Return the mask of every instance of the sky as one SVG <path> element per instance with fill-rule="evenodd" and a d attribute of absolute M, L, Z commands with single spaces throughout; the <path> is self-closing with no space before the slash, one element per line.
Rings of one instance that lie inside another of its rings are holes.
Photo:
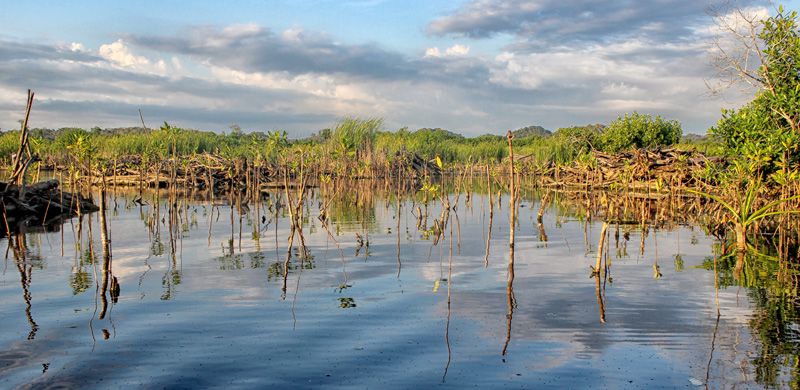
<path fill-rule="evenodd" d="M 234 122 L 246 132 L 284 130 L 293 138 L 305 137 L 345 117 L 384 118 L 384 130 L 440 128 L 471 136 L 498 134 L 536 124 L 550 130 L 598 123 L 607 125 L 619 116 L 636 111 L 679 121 L 685 133 L 703 134 L 719 120 L 722 108 L 741 107 L 749 98 L 732 92 L 720 99 L 709 97 L 705 81 L 714 78 L 714 68 L 709 65 L 708 47 L 713 19 L 705 12 L 711 3 L 695 0 L 364 0 L 184 1 L 6 1 L 0 14 L 0 130 L 17 129 L 24 115 L 28 88 L 36 94 L 29 127 L 140 127 L 139 109 L 148 127 L 160 127 L 164 122 L 184 128 L 229 133 Z M 774 13 L 774 5 L 758 0 L 739 0 L 739 4 L 756 12 Z M 800 0 L 780 3 L 795 11 Z"/>

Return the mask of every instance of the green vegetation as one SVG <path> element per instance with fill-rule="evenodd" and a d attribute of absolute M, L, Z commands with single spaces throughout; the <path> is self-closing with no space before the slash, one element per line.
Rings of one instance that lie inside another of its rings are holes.
<path fill-rule="evenodd" d="M 761 188 L 761 182 L 758 182 L 748 187 L 746 194 L 738 194 L 737 201 L 735 204 L 730 204 L 720 197 L 698 191 L 687 189 L 688 191 L 702 195 L 710 198 L 722 205 L 728 212 L 728 219 L 733 223 L 736 240 L 736 246 L 738 251 L 742 252 L 747 250 L 747 246 L 746 233 L 761 220 L 769 216 L 794 213 L 800 213 L 800 210 L 794 209 L 788 209 L 773 211 L 773 208 L 783 203 L 791 201 L 800 198 L 800 195 L 776 200 L 756 209 L 756 204 L 758 193 Z"/>
<path fill-rule="evenodd" d="M 506 136 L 489 134 L 470 138 L 445 130 L 425 128 L 414 131 L 403 128 L 393 132 L 384 130 L 382 118 L 342 118 L 331 127 L 304 139 L 290 140 L 287 132 L 278 130 L 261 133 L 244 134 L 240 129 L 227 135 L 188 129 L 181 129 L 166 123 L 157 130 L 145 130 L 140 128 L 106 129 L 93 128 L 90 132 L 80 128 L 44 129 L 30 129 L 30 136 L 37 151 L 45 161 L 63 165 L 85 163 L 91 159 L 96 161 L 135 154 L 149 161 L 160 159 L 209 153 L 232 158 L 238 156 L 253 158 L 260 155 L 264 162 L 278 163 L 289 148 L 302 148 L 306 156 L 316 156 L 329 162 L 390 161 L 397 153 L 412 152 L 430 161 L 438 157 L 447 165 L 474 163 L 497 163 L 508 156 Z M 568 164 L 577 157 L 590 151 L 591 147 L 576 141 L 575 135 L 583 129 L 594 133 L 603 127 L 595 125 L 583 128 L 562 129 L 552 134 L 535 125 L 514 132 L 521 135 L 540 133 L 516 138 L 514 142 L 519 154 L 536 163 L 552 162 L 556 164 Z M 0 163 L 8 164 L 10 155 L 18 148 L 19 130 L 0 133 Z"/>
<path fill-rule="evenodd" d="M 739 110 L 723 110 L 723 115 L 716 127 L 710 130 L 720 141 L 726 155 L 737 161 L 738 169 L 735 176 L 747 178 L 766 177 L 779 172 L 776 182 L 785 182 L 786 177 L 792 170 L 796 171 L 800 160 L 800 70 L 800 37 L 798 30 L 796 12 L 786 13 L 781 6 L 778 14 L 762 22 L 758 40 L 763 42 L 763 47 L 757 47 L 761 63 L 758 71 L 745 75 L 758 89 L 754 99 Z"/>
<path fill-rule="evenodd" d="M 746 232 L 751 229 L 760 230 L 761 226 L 768 225 L 767 231 L 783 237 L 797 232 L 796 220 L 787 215 L 796 213 L 800 206 L 797 201 L 800 193 L 800 87 L 800 41 L 796 12 L 787 12 L 780 6 L 776 15 L 760 20 L 735 3 L 727 3 L 719 9 L 710 8 L 721 33 L 712 41 L 711 62 L 717 69 L 719 84 L 712 89 L 712 93 L 720 93 L 728 88 L 742 85 L 756 92 L 753 100 L 740 109 L 723 110 L 721 120 L 709 132 L 719 143 L 721 151 L 730 163 L 728 168 L 717 172 L 719 186 L 716 195 L 695 191 L 713 200 L 727 216 L 725 225 L 734 231 L 738 253 L 747 250 Z"/>
<path fill-rule="evenodd" d="M 681 140 L 682 133 L 681 124 L 674 120 L 666 120 L 659 116 L 654 119 L 648 114 L 640 114 L 635 111 L 632 115 L 626 114 L 611 123 L 602 137 L 604 151 L 614 153 L 635 148 L 651 148 L 661 146 L 668 146 L 677 143 Z"/>
<path fill-rule="evenodd" d="M 341 118 L 333 126 L 304 139 L 290 140 L 286 131 L 277 130 L 264 133 L 245 134 L 237 125 L 229 135 L 179 128 L 166 123 L 157 130 L 145 130 L 140 128 L 104 129 L 95 128 L 90 131 L 77 128 L 64 128 L 56 130 L 30 129 L 31 138 L 37 150 L 45 161 L 60 165 L 96 163 L 122 156 L 136 155 L 148 162 L 208 153 L 230 158 L 241 156 L 273 164 L 284 162 L 290 149 L 301 149 L 304 156 L 324 163 L 338 165 L 343 169 L 359 164 L 390 164 L 396 156 L 410 152 L 430 161 L 440 158 L 447 167 L 472 163 L 485 164 L 497 164 L 509 155 L 506 136 L 488 134 L 471 138 L 439 128 L 424 128 L 414 131 L 403 128 L 396 131 L 385 131 L 383 118 Z M 538 126 L 529 126 L 515 131 L 515 150 L 525 164 L 543 164 L 568 165 L 594 150 L 611 151 L 607 145 L 611 145 L 615 150 L 621 149 L 621 130 L 612 126 L 613 131 L 605 131 L 605 127 L 599 124 L 561 129 L 553 133 Z M 0 134 L 0 163 L 8 164 L 10 155 L 16 151 L 20 131 L 11 131 Z M 653 136 L 645 132 L 643 137 L 627 146 L 634 148 L 658 145 L 668 145 L 678 139 Z M 673 123 L 634 113 L 629 123 L 645 130 L 654 123 Z"/>

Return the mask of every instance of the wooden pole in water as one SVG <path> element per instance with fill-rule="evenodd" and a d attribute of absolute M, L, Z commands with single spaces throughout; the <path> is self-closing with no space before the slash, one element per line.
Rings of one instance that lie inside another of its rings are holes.
<path fill-rule="evenodd" d="M 593 270 L 599 275 L 602 265 L 602 260 L 604 251 L 607 232 L 609 225 L 608 220 L 604 221 L 599 242 L 597 255 L 596 268 Z"/>
<path fill-rule="evenodd" d="M 510 130 L 507 133 L 508 144 L 509 148 L 509 163 L 511 179 L 511 188 L 510 190 L 511 194 L 510 199 L 510 247 L 514 246 L 516 212 L 516 190 L 514 170 L 514 162 L 513 145 L 512 141 L 514 137 Z"/>

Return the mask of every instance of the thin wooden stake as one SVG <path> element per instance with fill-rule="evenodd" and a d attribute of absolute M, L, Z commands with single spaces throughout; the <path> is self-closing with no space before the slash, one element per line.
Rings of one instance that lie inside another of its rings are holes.
<path fill-rule="evenodd" d="M 514 162 L 513 145 L 512 141 L 514 136 L 509 129 L 507 135 L 509 150 L 509 161 L 511 181 L 510 211 L 509 209 L 510 217 L 510 247 L 514 246 L 516 211 L 516 196 L 517 194 L 516 189 L 514 167 Z"/>

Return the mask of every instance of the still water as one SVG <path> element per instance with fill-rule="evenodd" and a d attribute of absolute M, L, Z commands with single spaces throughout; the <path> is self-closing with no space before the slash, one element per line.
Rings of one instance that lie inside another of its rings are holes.
<path fill-rule="evenodd" d="M 755 309 L 759 288 L 715 287 L 714 240 L 696 226 L 674 224 L 642 230 L 639 226 L 625 227 L 628 239 L 609 230 L 607 272 L 592 276 L 602 224 L 562 207 L 549 206 L 540 229 L 537 220 L 539 200 L 523 199 L 519 208 L 513 256 L 509 246 L 508 197 L 491 206 L 488 196 L 476 193 L 447 213 L 434 201 L 426 208 L 419 200 L 377 196 L 365 201 L 333 203 L 328 230 L 317 218 L 320 202 L 309 199 L 303 226 L 304 252 L 297 235 L 289 248 L 290 224 L 286 209 L 275 211 L 282 193 L 274 193 L 261 203 L 244 205 L 224 199 L 179 202 L 180 213 L 172 218 L 169 201 L 147 198 L 144 205 L 134 201 L 135 195 L 108 195 L 107 223 L 110 240 L 110 273 L 119 283 L 119 297 L 102 285 L 104 258 L 99 213 L 72 219 L 55 232 L 29 234 L 0 240 L 6 252 L 0 284 L 0 387 L 7 388 L 291 388 L 755 388 L 789 385 L 795 378 L 786 351 L 771 354 L 773 371 L 764 373 L 765 346 L 752 324 L 765 314 Z"/>

